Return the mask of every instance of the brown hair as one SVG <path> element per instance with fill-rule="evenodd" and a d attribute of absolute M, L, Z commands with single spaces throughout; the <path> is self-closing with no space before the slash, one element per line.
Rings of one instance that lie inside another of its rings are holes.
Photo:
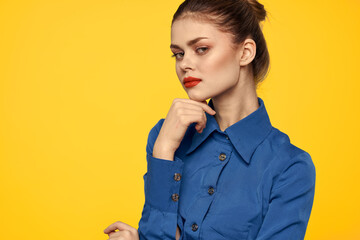
<path fill-rule="evenodd" d="M 243 42 L 248 36 L 254 40 L 256 44 L 256 55 L 252 62 L 252 70 L 256 87 L 262 81 L 266 78 L 270 64 L 270 58 L 265 39 L 262 32 L 262 25 L 259 23 L 267 18 L 267 13 L 263 5 L 256 0 L 185 0 L 178 8 L 173 16 L 172 25 L 176 19 L 177 20 L 182 18 L 189 17 L 210 22 L 216 25 L 220 31 L 231 33 L 233 36 L 233 43 L 236 45 Z"/>

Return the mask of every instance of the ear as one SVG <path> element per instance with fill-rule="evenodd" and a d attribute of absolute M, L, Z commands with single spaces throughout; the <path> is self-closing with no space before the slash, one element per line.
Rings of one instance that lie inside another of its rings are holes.
<path fill-rule="evenodd" d="M 245 66 L 251 63 L 255 57 L 256 53 L 256 44 L 254 40 L 250 38 L 246 38 L 242 44 L 242 47 L 240 48 L 239 57 L 240 55 L 239 62 L 240 66 Z"/>

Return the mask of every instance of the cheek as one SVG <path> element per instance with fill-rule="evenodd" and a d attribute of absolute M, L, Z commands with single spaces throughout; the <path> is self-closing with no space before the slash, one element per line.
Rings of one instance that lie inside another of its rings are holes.
<path fill-rule="evenodd" d="M 220 54 L 213 55 L 206 60 L 206 64 L 202 65 L 202 72 L 206 73 L 207 77 L 211 78 L 212 82 L 217 83 L 231 83 L 237 80 L 239 69 L 239 67 L 236 61 L 234 54 L 228 51 L 229 52 L 223 52 Z"/>
<path fill-rule="evenodd" d="M 181 72 L 181 70 L 179 66 L 177 65 L 179 64 L 175 64 L 175 67 L 176 73 L 180 81 L 181 81 L 180 78 L 182 77 Z"/>

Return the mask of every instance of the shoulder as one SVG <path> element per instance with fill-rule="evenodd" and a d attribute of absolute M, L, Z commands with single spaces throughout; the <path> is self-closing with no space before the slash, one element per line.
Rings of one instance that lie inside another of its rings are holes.
<path fill-rule="evenodd" d="M 279 130 L 278 128 L 272 127 L 272 130 L 266 139 L 266 144 L 268 144 L 273 153 L 276 157 L 277 161 L 279 161 L 283 163 L 294 161 L 299 158 L 303 158 L 303 161 L 311 162 L 312 164 L 312 159 L 309 153 L 303 149 L 299 147 L 294 145 L 291 141 L 289 136 L 285 133 Z"/>
<path fill-rule="evenodd" d="M 283 176 L 295 178 L 302 181 L 306 181 L 310 184 L 315 184 L 315 177 L 316 173 L 315 166 L 312 159 L 311 155 L 306 151 L 295 145 L 291 143 L 289 136 L 285 133 L 274 127 L 266 140 L 269 147 L 272 151 L 274 157 L 270 159 L 272 159 L 270 164 L 275 178 L 277 178 L 278 182 L 284 180 L 282 177 Z"/>

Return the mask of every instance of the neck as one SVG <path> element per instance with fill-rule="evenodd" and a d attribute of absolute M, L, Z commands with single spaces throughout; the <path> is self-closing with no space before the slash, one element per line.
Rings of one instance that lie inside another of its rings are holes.
<path fill-rule="evenodd" d="M 228 91 L 223 93 L 222 94 L 212 98 L 214 108 L 216 112 L 215 116 L 214 116 L 219 126 L 221 131 L 225 131 L 225 129 L 244 118 L 253 112 L 259 107 L 255 85 L 253 79 L 248 76 L 244 76 L 244 80 L 240 78 L 237 85 L 232 88 Z"/>

